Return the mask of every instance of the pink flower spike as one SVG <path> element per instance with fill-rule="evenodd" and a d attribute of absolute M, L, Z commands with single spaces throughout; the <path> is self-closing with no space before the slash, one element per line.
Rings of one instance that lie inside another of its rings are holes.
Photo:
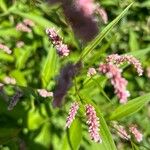
<path fill-rule="evenodd" d="M 68 48 L 69 47 L 65 44 L 64 44 L 62 40 L 54 29 L 55 28 L 47 28 L 46 30 L 46 34 L 50 37 L 49 38 L 54 46 L 55 46 L 56 49 L 58 54 L 60 55 L 58 56 L 68 56 L 70 51 Z"/>
<path fill-rule="evenodd" d="M 16 46 L 16 47 L 20 48 L 24 46 L 24 42 L 22 41 L 17 41 Z"/>
<path fill-rule="evenodd" d="M 7 84 L 11 84 L 15 85 L 16 83 L 16 82 L 15 78 L 12 78 L 8 76 L 7 75 L 4 79 L 4 82 Z"/>
<path fill-rule="evenodd" d="M 127 140 L 129 140 L 131 137 L 127 132 L 123 126 L 119 125 L 115 125 L 114 127 L 118 130 L 117 133 L 120 137 L 121 138 Z"/>
<path fill-rule="evenodd" d="M 138 132 L 138 128 L 137 130 L 136 125 L 133 125 L 129 127 L 129 130 L 134 136 L 137 141 L 140 142 L 143 140 L 143 136 L 140 132 L 139 130 Z"/>
<path fill-rule="evenodd" d="M 126 79 L 121 76 L 121 70 L 116 66 L 112 64 L 100 64 L 99 68 L 99 72 L 100 72 L 107 75 L 108 79 L 109 77 L 111 81 L 111 83 L 114 87 L 115 91 L 115 94 L 117 94 L 117 96 L 119 99 L 120 103 L 125 104 L 127 102 L 127 98 L 131 95 L 130 94 L 128 90 L 126 90 L 127 83 L 128 83 Z"/>
<path fill-rule="evenodd" d="M 32 31 L 29 27 L 22 23 L 18 23 L 16 26 L 16 30 L 30 33 Z"/>
<path fill-rule="evenodd" d="M 70 128 L 71 124 L 75 118 L 76 115 L 79 108 L 79 104 L 76 102 L 74 102 L 74 104 L 73 102 L 69 111 L 69 114 L 66 121 L 66 126 L 64 127 L 69 128 Z"/>
<path fill-rule="evenodd" d="M 34 22 L 32 20 L 28 19 L 24 19 L 23 22 L 26 26 L 30 26 L 31 27 L 35 26 Z"/>
<path fill-rule="evenodd" d="M 89 125 L 89 130 L 90 136 L 93 141 L 101 143 L 102 142 L 101 138 L 99 134 L 99 119 L 96 115 L 96 113 L 95 109 L 91 104 L 87 104 L 85 107 L 86 111 L 87 121 L 88 127 Z"/>
<path fill-rule="evenodd" d="M 106 58 L 106 62 L 109 63 L 113 63 L 117 65 L 121 64 L 125 62 L 129 62 L 128 63 L 133 65 L 136 69 L 140 77 L 143 73 L 143 69 L 140 62 L 136 58 L 131 55 L 121 55 L 121 56 L 117 54 L 111 54 L 113 55 L 110 55 Z"/>
<path fill-rule="evenodd" d="M 48 92 L 47 90 L 43 89 L 39 89 L 37 90 L 40 96 L 45 98 L 48 97 L 53 97 L 53 92 Z"/>
<path fill-rule="evenodd" d="M 88 73 L 87 71 L 87 76 L 90 77 L 95 75 L 96 73 L 96 72 L 95 68 L 89 68 Z"/>
<path fill-rule="evenodd" d="M 1 49 L 8 54 L 11 54 L 12 53 L 12 49 L 11 51 L 6 45 L 0 43 L 0 49 Z"/>

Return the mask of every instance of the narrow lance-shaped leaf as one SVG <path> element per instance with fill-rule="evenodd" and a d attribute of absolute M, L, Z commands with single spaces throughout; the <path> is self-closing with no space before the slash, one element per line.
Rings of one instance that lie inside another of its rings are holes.
<path fill-rule="evenodd" d="M 116 150 L 116 147 L 114 142 L 112 138 L 112 136 L 110 132 L 106 122 L 102 114 L 102 112 L 101 114 L 99 110 L 94 104 L 95 109 L 96 107 L 97 114 L 100 119 L 100 132 L 102 140 L 102 142 L 99 146 L 99 149 L 114 150 Z"/>
<path fill-rule="evenodd" d="M 87 45 L 84 49 L 81 55 L 81 59 L 82 59 L 90 52 L 98 45 L 99 45 L 99 44 L 106 36 L 118 22 L 127 12 L 130 7 L 131 7 L 133 3 L 132 2 L 129 6 L 124 9 L 120 15 L 116 17 L 113 21 L 106 26 L 101 33 L 98 34 L 96 38 Z"/>
<path fill-rule="evenodd" d="M 55 75 L 56 71 L 56 65 L 58 61 L 58 56 L 57 58 L 56 52 L 53 47 L 51 47 L 48 53 L 48 55 L 43 65 L 43 67 L 41 73 L 41 74 L 43 85 L 45 88 L 49 83 L 49 82 L 54 75 Z"/>
<path fill-rule="evenodd" d="M 142 96 L 141 96 L 129 101 L 127 104 L 123 105 L 122 105 L 117 108 L 112 112 L 110 118 L 108 119 L 113 120 L 118 120 L 122 118 L 130 115 L 138 111 L 143 107 L 146 102 L 150 101 L 150 93 L 149 93 L 147 94 L 146 94 Z"/>
<path fill-rule="evenodd" d="M 82 131 L 81 122 L 76 118 L 73 122 L 71 126 L 68 130 L 69 131 L 65 131 L 68 133 L 66 133 L 64 138 L 63 141 L 62 149 L 67 150 L 71 150 L 69 149 L 73 150 L 77 150 L 79 148 L 82 137 Z"/>

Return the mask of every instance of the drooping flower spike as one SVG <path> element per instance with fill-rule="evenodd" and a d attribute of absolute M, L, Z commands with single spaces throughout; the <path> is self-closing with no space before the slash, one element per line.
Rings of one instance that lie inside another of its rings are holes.
<path fill-rule="evenodd" d="M 143 73 L 143 69 L 140 62 L 136 58 L 131 55 L 125 55 L 111 54 L 113 55 L 109 55 L 106 59 L 106 62 L 109 63 L 114 63 L 116 65 L 123 64 L 121 63 L 128 62 L 130 64 L 132 64 L 136 69 L 140 77 Z"/>
<path fill-rule="evenodd" d="M 115 91 L 114 91 L 117 96 L 119 99 L 120 103 L 126 103 L 127 101 L 127 99 L 130 95 L 129 91 L 126 89 L 127 83 L 128 83 L 126 79 L 121 76 L 121 70 L 116 66 L 112 64 L 100 64 L 99 68 L 99 72 L 107 75 L 107 76 L 111 81 L 111 83 L 114 87 Z"/>
<path fill-rule="evenodd" d="M 85 106 L 87 119 L 87 123 L 89 127 L 89 132 L 90 136 L 93 141 L 101 143 L 102 141 L 102 140 L 99 134 L 99 119 L 96 115 L 96 112 L 94 107 L 90 104 L 86 104 Z"/>

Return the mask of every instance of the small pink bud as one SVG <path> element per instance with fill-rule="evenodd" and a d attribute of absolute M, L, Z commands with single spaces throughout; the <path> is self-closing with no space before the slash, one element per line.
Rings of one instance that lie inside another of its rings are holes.
<path fill-rule="evenodd" d="M 96 72 L 95 68 L 89 68 L 88 73 L 87 71 L 87 76 L 90 77 L 95 75 L 96 73 Z"/>
<path fill-rule="evenodd" d="M 47 90 L 43 89 L 39 89 L 37 90 L 40 96 L 45 98 L 48 97 L 53 97 L 53 92 L 48 92 Z"/>

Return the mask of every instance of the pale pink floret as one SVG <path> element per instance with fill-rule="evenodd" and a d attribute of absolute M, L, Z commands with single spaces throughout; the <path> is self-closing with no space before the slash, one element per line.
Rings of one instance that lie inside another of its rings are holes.
<path fill-rule="evenodd" d="M 89 131 L 91 139 L 96 142 L 100 142 L 101 143 L 102 142 L 101 138 L 99 134 L 99 119 L 96 115 L 96 113 L 95 108 L 90 104 L 88 104 L 85 106 L 87 119 L 87 123 L 89 127 Z"/>
<path fill-rule="evenodd" d="M 23 22 L 26 26 L 30 26 L 31 27 L 35 26 L 34 22 L 32 20 L 28 19 L 24 19 Z"/>
<path fill-rule="evenodd" d="M 39 89 L 37 90 L 40 96 L 45 98 L 48 97 L 53 97 L 53 92 L 49 92 L 45 89 Z"/>
<path fill-rule="evenodd" d="M 0 49 L 1 49 L 8 54 L 11 54 L 12 52 L 12 50 L 8 49 L 10 48 L 5 45 L 0 43 Z"/>
<path fill-rule="evenodd" d="M 128 83 L 126 79 L 121 76 L 121 70 L 116 66 L 112 64 L 100 64 L 99 68 L 99 72 L 100 72 L 107 75 L 107 77 L 111 80 L 111 84 L 113 85 L 115 90 L 115 94 L 117 94 L 117 96 L 119 99 L 120 103 L 126 103 L 127 101 L 127 99 L 130 95 L 129 91 L 126 89 L 127 83 Z"/>
<path fill-rule="evenodd" d="M 30 33 L 32 31 L 29 27 L 22 23 L 18 23 L 16 26 L 16 30 Z"/>
<path fill-rule="evenodd" d="M 66 126 L 64 127 L 69 128 L 70 128 L 71 124 L 75 118 L 76 115 L 79 108 L 79 106 L 78 102 L 74 102 L 74 104 L 73 102 L 69 111 L 69 114 L 66 121 Z"/>
<path fill-rule="evenodd" d="M 131 137 L 127 132 L 125 128 L 123 126 L 119 125 L 117 125 L 113 126 L 117 129 L 117 133 L 122 139 L 129 140 Z"/>
<path fill-rule="evenodd" d="M 138 131 L 137 127 L 134 125 L 133 125 L 129 127 L 129 131 L 134 135 L 135 139 L 139 142 L 141 142 L 143 138 L 143 135 L 139 132 L 141 131 Z"/>
<path fill-rule="evenodd" d="M 4 86 L 4 84 L 2 83 L 0 83 L 0 88 Z"/>
<path fill-rule="evenodd" d="M 89 68 L 88 73 L 87 71 L 87 76 L 90 77 L 95 75 L 96 73 L 96 72 L 95 68 Z"/>
<path fill-rule="evenodd" d="M 22 41 L 17 41 L 16 46 L 16 47 L 20 48 L 24 46 L 24 42 Z"/>
<path fill-rule="evenodd" d="M 143 73 L 143 69 L 140 62 L 136 58 L 131 55 L 125 55 L 111 54 L 113 55 L 109 55 L 106 59 L 106 62 L 109 63 L 113 63 L 117 65 L 121 64 L 125 62 L 129 62 L 128 63 L 133 65 L 136 69 L 140 77 Z"/>
<path fill-rule="evenodd" d="M 16 82 L 15 78 L 12 78 L 8 76 L 7 75 L 4 79 L 4 82 L 7 84 L 14 84 L 12 85 L 16 84 Z"/>
<path fill-rule="evenodd" d="M 49 38 L 54 46 L 55 46 L 56 49 L 58 54 L 60 55 L 58 56 L 68 56 L 70 51 L 68 48 L 69 47 L 65 44 L 64 44 L 62 40 L 54 29 L 55 28 L 48 28 L 47 27 L 46 32 L 49 37 Z"/>
<path fill-rule="evenodd" d="M 91 16 L 94 12 L 96 8 L 96 3 L 95 5 L 94 0 L 75 0 L 75 5 L 77 9 L 81 10 L 84 14 L 86 16 Z"/>

